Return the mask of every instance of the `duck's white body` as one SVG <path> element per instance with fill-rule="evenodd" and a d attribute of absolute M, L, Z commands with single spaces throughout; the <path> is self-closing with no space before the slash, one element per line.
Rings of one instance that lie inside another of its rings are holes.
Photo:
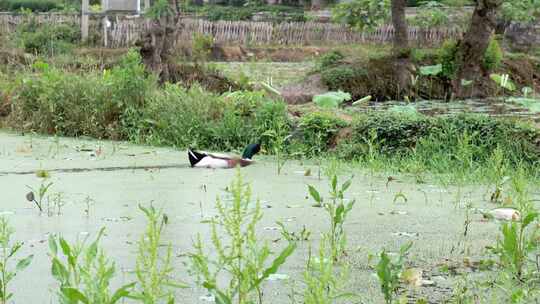
<path fill-rule="evenodd" d="M 246 148 L 242 157 L 216 153 L 210 153 L 203 151 L 197 151 L 188 149 L 188 158 L 192 167 L 201 168 L 233 168 L 237 166 L 241 166 L 242 167 L 247 166 L 253 163 L 252 156 L 260 150 L 260 144 L 252 144 Z"/>
<path fill-rule="evenodd" d="M 229 166 L 229 162 L 227 159 L 221 158 L 217 158 L 211 157 L 209 154 L 209 156 L 202 158 L 199 162 L 194 165 L 194 167 L 203 168 L 228 168 Z"/>

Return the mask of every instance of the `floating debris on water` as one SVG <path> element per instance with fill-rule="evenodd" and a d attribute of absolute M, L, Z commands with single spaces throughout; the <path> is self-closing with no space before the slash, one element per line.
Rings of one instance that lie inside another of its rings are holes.
<path fill-rule="evenodd" d="M 202 301 L 209 302 L 215 302 L 215 297 L 212 295 L 207 295 L 203 296 L 201 296 L 198 298 Z"/>
<path fill-rule="evenodd" d="M 419 233 L 415 232 L 414 233 L 404 232 L 396 232 L 391 234 L 394 236 L 407 237 L 419 237 Z"/>
<path fill-rule="evenodd" d="M 267 280 L 270 281 L 285 280 L 289 279 L 289 276 L 285 274 L 282 274 L 276 273 L 268 276 Z"/>
<path fill-rule="evenodd" d="M 126 216 L 120 216 L 122 217 L 115 218 L 111 218 L 107 217 L 101 218 L 101 220 L 111 222 L 117 222 L 124 221 L 122 222 L 129 221 L 133 218 L 132 217 Z"/>
<path fill-rule="evenodd" d="M 393 210 L 389 212 L 390 214 L 395 215 L 406 215 L 409 213 L 405 211 L 403 211 Z"/>

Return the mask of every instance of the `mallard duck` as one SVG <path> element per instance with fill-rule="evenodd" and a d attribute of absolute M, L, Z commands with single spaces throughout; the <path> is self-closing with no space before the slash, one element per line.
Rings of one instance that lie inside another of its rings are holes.
<path fill-rule="evenodd" d="M 255 143 L 249 145 L 245 148 L 241 157 L 222 154 L 210 153 L 202 151 L 196 151 L 188 148 L 188 156 L 191 166 L 191 167 L 210 168 L 233 168 L 237 166 L 245 167 L 253 163 L 252 157 L 260 151 L 260 143 Z"/>

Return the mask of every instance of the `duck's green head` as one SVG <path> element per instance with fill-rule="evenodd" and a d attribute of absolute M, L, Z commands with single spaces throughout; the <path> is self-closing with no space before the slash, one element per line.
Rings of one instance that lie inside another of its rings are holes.
<path fill-rule="evenodd" d="M 250 159 L 256 154 L 260 151 L 261 144 L 259 143 L 255 143 L 247 146 L 244 150 L 242 156 L 243 159 Z"/>

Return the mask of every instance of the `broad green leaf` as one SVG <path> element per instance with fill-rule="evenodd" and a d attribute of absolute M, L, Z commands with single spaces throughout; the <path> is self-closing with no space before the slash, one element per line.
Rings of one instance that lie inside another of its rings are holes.
<path fill-rule="evenodd" d="M 55 256 L 52 261 L 51 272 L 54 278 L 61 282 L 65 282 L 69 280 L 69 276 L 68 272 L 63 264 L 62 264 Z"/>
<path fill-rule="evenodd" d="M 334 222 L 338 224 L 342 223 L 343 221 L 343 213 L 345 212 L 345 208 L 343 204 L 339 204 L 339 205 L 336 209 L 334 218 Z"/>
<path fill-rule="evenodd" d="M 337 176 L 335 175 L 333 175 L 331 182 L 332 190 L 334 190 L 335 192 L 337 185 Z"/>
<path fill-rule="evenodd" d="M 89 302 L 86 296 L 77 289 L 76 288 L 68 287 L 62 287 L 61 290 L 62 294 L 73 303 L 83 302 L 81 303 L 89 304 Z"/>
<path fill-rule="evenodd" d="M 400 255 L 403 256 L 409 251 L 413 244 L 412 242 L 409 242 L 405 244 L 400 247 Z"/>
<path fill-rule="evenodd" d="M 283 265 L 289 256 L 295 251 L 296 247 L 296 243 L 289 243 L 289 245 L 281 252 L 279 256 L 274 259 L 270 267 L 264 270 L 264 271 L 260 278 L 257 279 L 250 288 L 249 290 L 251 290 L 259 286 L 261 282 L 267 278 L 271 275 L 276 273 L 279 268 Z"/>
<path fill-rule="evenodd" d="M 16 242 L 12 247 L 8 255 L 8 259 L 9 258 L 16 254 L 16 253 L 22 246 L 22 242 Z"/>
<path fill-rule="evenodd" d="M 351 94 L 340 91 L 337 91 L 339 92 L 328 92 L 324 94 L 317 95 L 313 97 L 313 102 L 319 106 L 325 108 L 338 108 L 340 104 L 351 99 Z"/>
<path fill-rule="evenodd" d="M 319 193 L 313 186 L 309 185 L 308 186 L 309 192 L 311 196 L 316 202 L 320 204 L 322 201 L 322 199 Z"/>
<path fill-rule="evenodd" d="M 230 298 L 225 294 L 219 290 L 217 288 L 214 284 L 208 282 L 204 282 L 202 287 L 204 287 L 208 290 L 214 295 L 216 304 L 232 304 L 232 302 Z"/>
<path fill-rule="evenodd" d="M 441 73 L 442 71 L 442 64 L 436 64 L 438 65 L 425 66 L 421 66 L 420 69 L 420 74 L 424 76 L 435 76 Z"/>
<path fill-rule="evenodd" d="M 18 272 L 23 270 L 29 266 L 34 256 L 33 255 L 29 255 L 29 256 L 23 259 L 19 260 L 19 261 L 16 266 L 16 271 Z"/>
<path fill-rule="evenodd" d="M 494 81 L 501 87 L 510 91 L 514 91 L 516 88 L 515 84 L 512 82 L 508 74 L 502 74 L 504 75 L 496 74 L 490 74 L 490 78 Z"/>
<path fill-rule="evenodd" d="M 58 251 L 56 240 L 52 234 L 50 234 L 48 240 L 49 248 L 54 256 L 56 256 Z"/>
<path fill-rule="evenodd" d="M 524 229 L 526 227 L 537 218 L 539 214 L 537 212 L 533 212 L 528 214 L 527 215 L 523 220 L 523 222 L 522 224 Z"/>
<path fill-rule="evenodd" d="M 60 246 L 64 255 L 69 256 L 71 255 L 71 250 L 69 244 L 67 242 L 64 238 L 60 237 L 59 240 Z"/>
<path fill-rule="evenodd" d="M 341 191 L 345 192 L 351 185 L 352 183 L 352 178 L 348 180 L 342 185 L 342 187 Z"/>
<path fill-rule="evenodd" d="M 134 287 L 135 285 L 134 281 L 133 283 L 130 283 L 123 286 L 117 290 L 116 291 L 111 298 L 109 304 L 113 304 L 117 302 L 119 300 L 130 295 L 130 289 Z"/>

